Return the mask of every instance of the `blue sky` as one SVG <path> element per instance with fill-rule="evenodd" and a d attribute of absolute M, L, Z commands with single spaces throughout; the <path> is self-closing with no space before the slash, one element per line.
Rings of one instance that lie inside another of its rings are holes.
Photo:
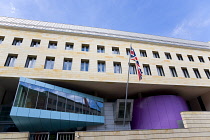
<path fill-rule="evenodd" d="M 148 34 L 171 37 L 191 40 L 202 41 L 206 42 L 210 41 L 210 0 L 1 0 L 0 9 L 0 16 L 4 16 L 28 19 L 62 23 L 95 27 L 134 32 Z"/>

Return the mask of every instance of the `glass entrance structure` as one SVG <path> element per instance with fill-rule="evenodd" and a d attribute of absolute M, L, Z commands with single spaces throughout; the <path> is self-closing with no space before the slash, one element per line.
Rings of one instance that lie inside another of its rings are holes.
<path fill-rule="evenodd" d="M 56 86 L 41 82 L 25 78 L 20 78 L 18 87 L 13 105 L 11 110 L 10 115 L 16 125 L 20 131 L 28 131 L 32 132 L 43 131 L 67 131 L 71 129 L 74 129 L 78 127 L 83 127 L 93 125 L 104 124 L 103 107 L 103 99 L 79 92 Z"/>

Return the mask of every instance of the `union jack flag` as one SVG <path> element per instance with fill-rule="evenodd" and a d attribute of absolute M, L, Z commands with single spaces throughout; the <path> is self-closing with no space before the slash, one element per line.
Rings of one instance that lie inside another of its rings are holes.
<path fill-rule="evenodd" d="M 130 48 L 130 59 L 135 61 L 137 74 L 138 74 L 139 80 L 143 79 L 142 78 L 142 73 L 143 73 L 140 67 L 140 64 L 134 50 L 131 46 Z"/>

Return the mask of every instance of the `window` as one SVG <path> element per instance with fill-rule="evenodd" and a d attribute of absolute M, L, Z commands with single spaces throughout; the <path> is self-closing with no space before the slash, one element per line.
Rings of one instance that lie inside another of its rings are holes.
<path fill-rule="evenodd" d="M 120 62 L 115 62 L 113 63 L 114 67 L 114 73 L 122 73 L 121 64 Z"/>
<path fill-rule="evenodd" d="M 153 57 L 156 58 L 160 58 L 159 53 L 155 51 L 153 51 Z"/>
<path fill-rule="evenodd" d="M 187 68 L 181 67 L 183 68 L 181 68 L 185 77 L 186 78 L 190 78 L 190 76 L 188 72 Z"/>
<path fill-rule="evenodd" d="M 4 37 L 2 36 L 0 36 L 0 43 L 1 45 L 4 40 Z"/>
<path fill-rule="evenodd" d="M 72 43 L 66 42 L 65 49 L 66 50 L 73 50 L 73 48 L 74 44 Z"/>
<path fill-rule="evenodd" d="M 17 58 L 18 55 L 16 54 L 9 54 L 6 61 L 4 66 L 13 67 L 15 66 L 15 62 Z"/>
<path fill-rule="evenodd" d="M 63 70 L 71 70 L 72 64 L 72 59 L 70 58 L 64 58 L 63 65 Z"/>
<path fill-rule="evenodd" d="M 208 58 L 210 62 L 210 57 L 208 57 Z"/>
<path fill-rule="evenodd" d="M 39 40 L 32 39 L 31 46 L 32 47 L 39 47 L 41 41 Z"/>
<path fill-rule="evenodd" d="M 197 68 L 193 68 L 193 70 L 195 74 L 196 78 L 201 79 L 201 76 Z"/>
<path fill-rule="evenodd" d="M 137 74 L 136 68 L 135 64 L 133 64 L 131 63 L 129 67 L 129 70 L 130 74 Z"/>
<path fill-rule="evenodd" d="M 205 72 L 208 79 L 210 79 L 210 71 L 208 69 L 204 69 Z"/>
<path fill-rule="evenodd" d="M 162 66 L 157 65 L 156 68 L 157 68 L 158 76 L 165 76 L 164 71 Z"/>
<path fill-rule="evenodd" d="M 86 60 L 82 59 L 81 62 L 81 71 L 88 71 L 89 67 L 89 60 Z"/>
<path fill-rule="evenodd" d="M 105 49 L 104 46 L 97 45 L 97 52 L 100 53 L 105 53 Z"/>
<path fill-rule="evenodd" d="M 126 48 L 126 54 L 129 55 L 130 55 L 130 49 L 128 48 Z"/>
<path fill-rule="evenodd" d="M 20 46 L 23 40 L 23 38 L 14 38 L 12 45 L 19 46 Z"/>
<path fill-rule="evenodd" d="M 54 64 L 55 58 L 53 57 L 46 57 L 45 65 L 44 69 L 53 69 L 54 68 Z"/>
<path fill-rule="evenodd" d="M 49 43 L 48 48 L 52 49 L 56 49 L 57 47 L 57 41 L 49 41 Z"/>
<path fill-rule="evenodd" d="M 170 54 L 171 53 L 165 53 L 166 59 L 172 59 L 172 58 Z"/>
<path fill-rule="evenodd" d="M 188 55 L 188 57 L 189 61 L 195 62 L 194 61 L 193 56 L 192 55 Z"/>
<path fill-rule="evenodd" d="M 112 47 L 112 54 L 120 54 L 119 49 L 118 47 Z"/>
<path fill-rule="evenodd" d="M 88 52 L 89 50 L 89 45 L 87 44 L 82 44 L 82 48 L 81 51 L 85 51 Z"/>
<path fill-rule="evenodd" d="M 28 56 L 26 61 L 25 68 L 34 68 L 36 60 L 36 56 Z"/>
<path fill-rule="evenodd" d="M 173 77 L 178 77 L 175 67 L 169 67 L 170 70 Z"/>
<path fill-rule="evenodd" d="M 140 56 L 143 57 L 147 57 L 147 55 L 146 50 L 140 50 Z"/>
<path fill-rule="evenodd" d="M 176 54 L 178 59 L 179 60 L 183 61 L 183 58 L 181 54 Z"/>
<path fill-rule="evenodd" d="M 105 72 L 105 61 L 98 61 L 98 72 Z"/>
<path fill-rule="evenodd" d="M 199 61 L 203 63 L 205 62 L 202 56 L 198 56 Z"/>
<path fill-rule="evenodd" d="M 151 75 L 151 73 L 150 66 L 145 64 L 143 66 L 145 76 L 146 75 Z"/>

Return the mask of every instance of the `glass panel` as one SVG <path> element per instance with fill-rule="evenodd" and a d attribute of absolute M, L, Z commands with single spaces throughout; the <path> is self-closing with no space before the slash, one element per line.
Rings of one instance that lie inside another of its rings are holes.
<path fill-rule="evenodd" d="M 53 94 L 51 90 L 49 93 L 48 103 L 47 107 L 47 111 L 48 110 L 56 111 L 57 110 L 56 105 L 57 107 L 57 95 Z"/>
<path fill-rule="evenodd" d="M 44 92 L 39 92 L 38 100 L 37 105 L 37 109 L 42 109 L 46 110 L 47 106 L 47 105 L 48 91 L 42 91 Z"/>
<path fill-rule="evenodd" d="M 60 111 L 65 112 L 66 110 L 66 98 L 59 96 L 58 97 L 58 102 L 57 107 L 57 111 Z"/>
<path fill-rule="evenodd" d="M 74 108 L 75 110 L 74 105 L 75 107 L 74 103 L 75 105 L 74 100 L 74 95 L 68 94 L 67 97 L 67 101 L 66 112 L 70 112 L 74 113 Z"/>
<path fill-rule="evenodd" d="M 99 108 L 98 107 L 96 103 L 97 102 L 91 99 L 89 99 L 90 111 L 90 115 L 97 115 L 98 113 Z"/>
<path fill-rule="evenodd" d="M 29 89 L 28 93 L 25 107 L 28 108 L 36 108 L 36 104 L 38 96 L 38 91 L 36 90 L 37 86 L 33 85 L 29 85 Z"/>
<path fill-rule="evenodd" d="M 83 98 L 83 114 L 90 114 L 90 110 L 89 99 L 87 98 Z"/>
<path fill-rule="evenodd" d="M 28 90 L 27 85 L 22 85 L 22 82 L 20 82 L 19 88 L 18 88 L 16 97 L 15 101 L 14 106 L 19 107 L 24 107 L 25 102 Z"/>
<path fill-rule="evenodd" d="M 100 116 L 104 115 L 103 114 L 103 103 L 97 101 L 96 103 L 98 107 L 99 110 L 97 111 L 99 111 L 98 114 Z"/>
<path fill-rule="evenodd" d="M 75 113 L 79 113 L 82 114 L 83 113 L 82 108 L 83 110 L 83 98 L 79 96 L 77 96 L 75 94 L 75 100 L 74 98 L 75 102 Z"/>
<path fill-rule="evenodd" d="M 125 103 L 126 102 L 121 102 L 120 101 L 119 106 L 118 118 L 124 118 L 124 117 Z M 128 118 L 130 117 L 130 113 L 131 103 L 129 102 L 127 102 L 126 112 L 126 116 L 125 117 Z"/>

